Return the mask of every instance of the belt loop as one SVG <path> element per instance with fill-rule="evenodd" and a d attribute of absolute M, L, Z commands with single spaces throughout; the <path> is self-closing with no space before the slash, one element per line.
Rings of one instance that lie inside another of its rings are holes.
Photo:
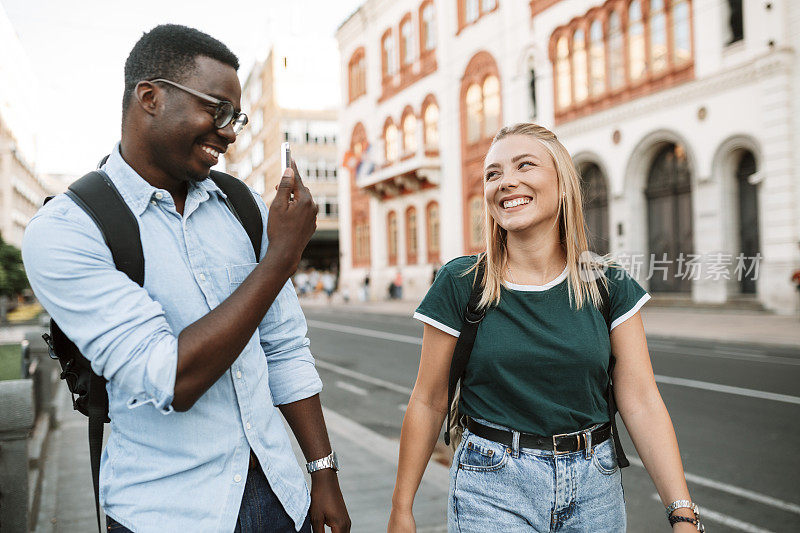
<path fill-rule="evenodd" d="M 583 434 L 585 446 L 584 455 L 587 460 L 591 458 L 593 452 L 592 445 L 592 430 L 588 428 Z"/>
<path fill-rule="evenodd" d="M 512 429 L 512 456 L 515 458 L 519 458 L 519 452 L 520 448 L 519 444 L 520 440 L 520 432 Z"/>

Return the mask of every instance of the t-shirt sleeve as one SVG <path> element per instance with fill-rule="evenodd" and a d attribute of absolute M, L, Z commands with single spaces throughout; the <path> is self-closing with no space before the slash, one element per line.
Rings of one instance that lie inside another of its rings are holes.
<path fill-rule="evenodd" d="M 611 324 L 609 330 L 610 331 L 636 314 L 646 302 L 650 299 L 650 295 L 632 278 L 624 268 L 618 267 L 612 267 L 607 272 L 607 276 L 609 284 L 609 291 L 611 303 Z"/>
<path fill-rule="evenodd" d="M 463 323 L 463 313 L 470 295 L 466 292 L 469 288 L 469 282 L 472 278 L 472 273 L 461 278 L 461 272 L 455 273 L 451 271 L 452 265 L 448 264 L 440 269 L 431 287 L 413 315 L 414 318 L 432 326 L 453 336 L 458 337 Z"/>

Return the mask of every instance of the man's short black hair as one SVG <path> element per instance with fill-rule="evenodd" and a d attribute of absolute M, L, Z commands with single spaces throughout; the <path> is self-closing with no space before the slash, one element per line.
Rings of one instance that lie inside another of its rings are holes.
<path fill-rule="evenodd" d="M 124 71 L 125 83 L 123 101 L 123 121 L 126 115 L 131 96 L 138 82 L 163 77 L 180 83 L 195 70 L 195 60 L 197 56 L 206 56 L 239 70 L 239 60 L 226 45 L 207 34 L 193 28 L 172 24 L 165 24 L 157 26 L 144 34 L 134 46 L 126 61 Z"/>

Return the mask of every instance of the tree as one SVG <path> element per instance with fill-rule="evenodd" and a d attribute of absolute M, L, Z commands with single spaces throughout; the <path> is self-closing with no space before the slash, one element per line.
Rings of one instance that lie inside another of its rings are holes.
<path fill-rule="evenodd" d="M 17 295 L 30 286 L 25 273 L 20 250 L 14 246 L 5 242 L 0 234 L 0 296 L 5 296 L 12 297 Z"/>

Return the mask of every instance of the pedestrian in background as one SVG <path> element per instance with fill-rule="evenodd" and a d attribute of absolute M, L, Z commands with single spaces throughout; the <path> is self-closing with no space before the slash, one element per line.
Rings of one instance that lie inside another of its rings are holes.
<path fill-rule="evenodd" d="M 143 287 L 119 271 L 97 225 L 67 194 L 59 195 L 40 210 L 27 227 L 23 244 L 24 262 L 32 287 L 45 308 L 107 383 L 108 409 L 112 429 L 101 459 L 99 497 L 110 531 L 212 531 L 261 532 L 266 526 L 277 532 L 322 530 L 325 522 L 338 531 L 348 531 L 350 523 L 340 489 L 319 398 L 322 386 L 306 338 L 306 322 L 289 279 L 315 229 L 317 208 L 293 165 L 285 171 L 268 213 L 260 195 L 250 190 L 263 221 L 260 257 L 209 173 L 248 119 L 240 110 L 241 88 L 237 73 L 238 59 L 223 43 L 193 28 L 163 24 L 142 35 L 126 60 L 121 139 L 101 168 L 109 185 L 120 193 L 140 229 L 145 272 Z M 310 495 L 287 433 L 284 417 L 305 454 L 311 474 Z"/>
<path fill-rule="evenodd" d="M 650 297 L 625 271 L 605 261 L 585 260 L 587 249 L 579 176 L 567 151 L 549 130 L 533 124 L 520 124 L 499 130 L 485 158 L 484 191 L 486 253 L 458 258 L 444 265 L 414 316 L 425 323 L 419 372 L 402 425 L 399 464 L 388 531 L 392 533 L 415 531 L 412 503 L 446 415 L 452 409 L 450 421 L 458 443 L 450 471 L 448 526 L 450 532 L 522 531 L 617 532 L 627 529 L 621 475 L 612 435 L 607 398 L 611 353 L 617 358 L 612 378 L 619 412 L 677 532 L 695 531 L 696 513 L 689 496 L 674 430 L 654 380 L 639 309 Z M 480 306 L 484 311 L 462 382 L 460 397 L 448 406 L 449 369 L 474 282 L 479 284 Z M 608 318 L 601 310 L 608 293 Z"/>

